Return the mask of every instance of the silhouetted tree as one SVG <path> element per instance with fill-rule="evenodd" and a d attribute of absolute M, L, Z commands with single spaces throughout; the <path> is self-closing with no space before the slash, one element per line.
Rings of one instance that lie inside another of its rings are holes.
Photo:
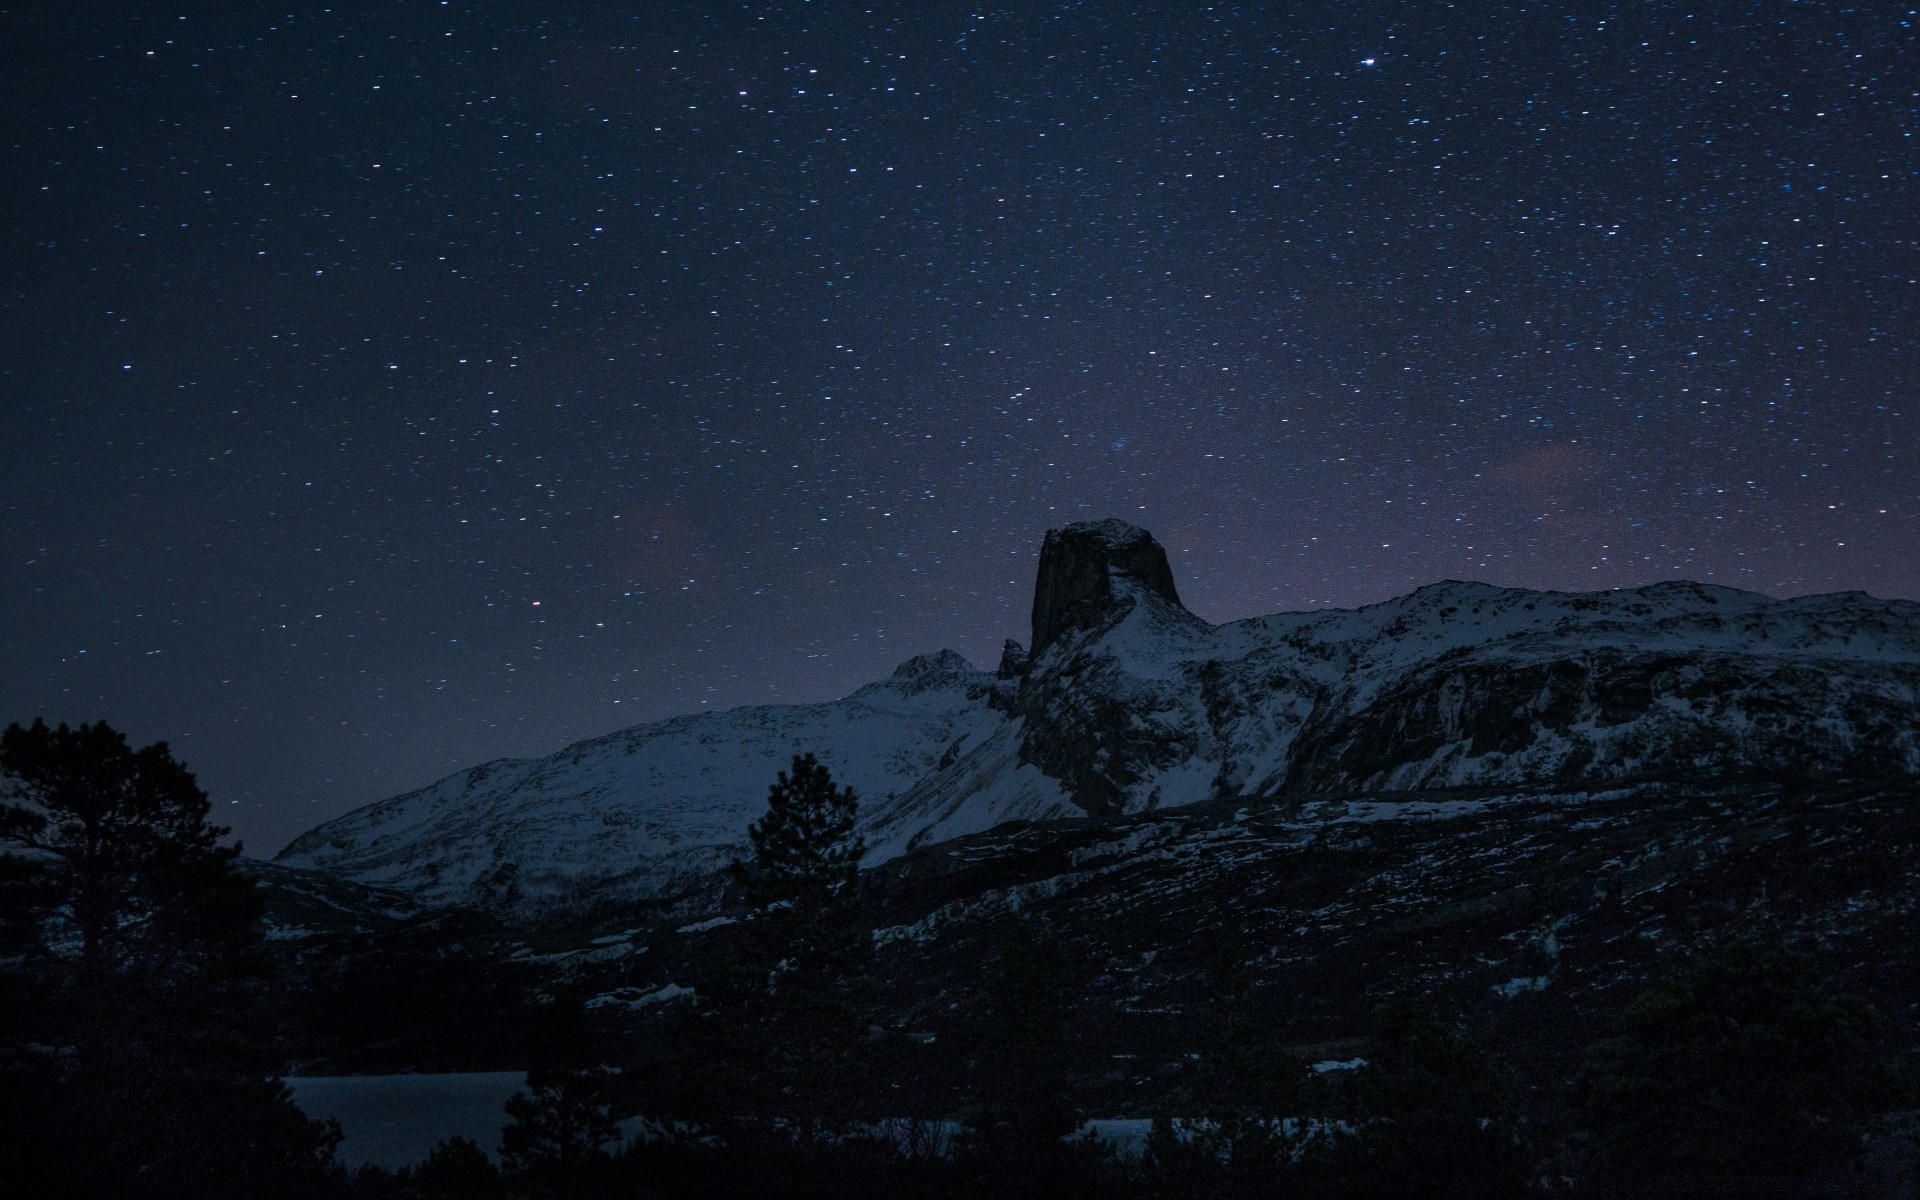
<path fill-rule="evenodd" d="M 603 1063 L 586 1012 L 577 994 L 563 993 L 538 1006 L 533 1014 L 530 1061 L 526 1087 L 507 1101 L 506 1112 L 513 1120 L 502 1132 L 501 1155 L 503 1164 L 521 1188 L 540 1196 L 573 1197 L 590 1195 L 605 1185 L 611 1163 L 610 1150 L 619 1142 L 619 1098 L 615 1072 Z"/>
<path fill-rule="evenodd" d="M 1159 1194 L 1253 1197 L 1288 1194 L 1295 1153 L 1300 1149 L 1301 1127 L 1285 1121 L 1303 1111 L 1300 1064 L 1290 1058 L 1275 1060 L 1260 1039 L 1251 1003 L 1254 980 L 1243 941 L 1222 915 L 1207 945 L 1205 978 L 1207 999 L 1197 1072 L 1179 1100 L 1181 1110 L 1155 1119 L 1144 1156 L 1142 1168 Z"/>
<path fill-rule="evenodd" d="M 412 1173 L 413 1188 L 423 1200 L 490 1200 L 503 1194 L 501 1172 L 477 1144 L 466 1138 L 451 1137 L 436 1145 Z"/>
<path fill-rule="evenodd" d="M 260 1017 L 263 973 L 259 899 L 233 865 L 239 847 L 219 845 L 227 831 L 208 822 L 208 799 L 163 742 L 135 751 L 105 723 L 51 728 L 38 721 L 0 733 L 0 904 L 0 921 L 17 955 L 6 973 L 13 1019 L 0 1036 L 0 1108 L 17 1138 L 14 1153 L 0 1156 L 0 1189 L 41 1196 L 302 1195 L 338 1181 L 331 1157 L 338 1133 L 303 1117 L 276 1076 L 277 1063 Z"/>
<path fill-rule="evenodd" d="M 0 805 L 0 842 L 41 889 L 33 921 L 18 909 L 8 915 L 11 933 L 40 958 L 56 957 L 54 947 L 71 946 L 83 972 L 135 969 L 159 974 L 187 970 L 253 948 L 259 912 L 251 883 L 231 868 L 241 848 L 218 844 L 229 831 L 208 822 L 209 802 L 192 776 L 161 741 L 137 751 L 104 722 L 52 728 L 37 720 L 30 727 L 10 726 L 0 737 L 0 767 L 9 783 L 7 802 Z"/>
<path fill-rule="evenodd" d="M 801 966 L 818 963 L 843 963 L 862 954 L 863 931 L 859 928 L 858 877 L 866 845 L 856 831 L 858 800 L 851 788 L 837 785 L 826 768 L 810 753 L 795 756 L 788 771 L 781 772 L 769 791 L 767 812 L 748 827 L 752 854 L 736 866 L 734 875 L 748 901 L 756 907 L 767 928 L 777 930 L 783 959 Z"/>
<path fill-rule="evenodd" d="M 1893 1082 L 1875 1055 L 1874 1016 L 1866 1003 L 1844 992 L 1813 959 L 1780 944 L 1740 938 L 1704 956 L 1683 972 L 1642 992 L 1624 1013 L 1621 1036 L 1577 1083 L 1574 1098 L 1593 1136 L 1593 1166 L 1601 1186 L 1627 1194 L 1796 1194 L 1809 1179 L 1848 1167 L 1862 1151 L 1866 1119 L 1891 1101 Z"/>
<path fill-rule="evenodd" d="M 975 1049 L 968 1109 L 955 1150 L 983 1176 L 988 1190 L 1008 1194 L 1037 1194 L 1059 1188 L 1073 1162 L 1099 1159 L 1098 1148 L 1087 1142 L 1069 1142 L 1087 1119 L 1073 1088 L 1070 1015 L 1075 979 L 1068 957 L 1033 919 L 1014 919 L 1002 928 L 972 1038 Z"/>
<path fill-rule="evenodd" d="M 872 943 L 858 900 L 858 870 L 865 846 L 856 832 L 857 798 L 809 753 L 796 756 L 770 788 L 767 812 L 749 828 L 751 855 L 736 867 L 733 878 L 753 908 L 727 943 L 727 949 L 696 982 L 697 1001 L 669 1019 L 673 1041 L 664 1070 L 689 1098 L 678 1115 L 706 1122 L 734 1122 L 736 1139 L 757 1131 L 817 1142 L 857 1119 L 863 1082 L 860 1065 L 866 1024 L 858 986 Z"/>
<path fill-rule="evenodd" d="M 1525 1194 L 1533 1162 L 1512 1100 L 1505 1068 L 1455 1023 L 1415 1001 L 1395 997 L 1376 1010 L 1366 1064 L 1339 1077 L 1344 1095 L 1331 1113 L 1349 1133 L 1335 1138 L 1336 1151 L 1329 1157 L 1337 1193 L 1376 1200 L 1493 1200 Z"/>
<path fill-rule="evenodd" d="M 508 1195 L 507 1184 L 500 1170 L 475 1142 L 455 1135 L 440 1142 L 415 1166 L 388 1170 L 368 1163 L 353 1171 L 346 1195 L 367 1200 L 503 1200 Z"/>

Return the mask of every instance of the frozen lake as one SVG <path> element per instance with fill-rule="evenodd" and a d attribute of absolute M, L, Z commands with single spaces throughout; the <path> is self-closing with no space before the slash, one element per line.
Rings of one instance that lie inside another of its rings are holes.
<path fill-rule="evenodd" d="M 501 1131 L 508 1122 L 503 1110 L 506 1100 L 524 1086 L 524 1072 L 286 1077 L 296 1104 L 312 1118 L 338 1120 L 344 1136 L 339 1155 L 350 1169 L 369 1164 L 389 1169 L 418 1164 L 437 1143 L 454 1136 L 466 1137 L 490 1155 L 497 1155 Z M 1144 1119 L 1091 1120 L 1086 1128 L 1124 1154 L 1137 1154 L 1143 1146 L 1151 1122 Z M 623 1124 L 623 1132 L 632 1137 L 631 1122 Z"/>
<path fill-rule="evenodd" d="M 390 1169 L 416 1164 L 439 1142 L 454 1135 L 468 1138 L 490 1154 L 497 1154 L 501 1131 L 508 1122 L 503 1110 L 506 1100 L 524 1085 L 525 1072 L 316 1077 L 290 1077 L 285 1080 L 300 1108 L 312 1118 L 338 1120 L 344 1136 L 339 1155 L 350 1168 L 370 1164 Z"/>

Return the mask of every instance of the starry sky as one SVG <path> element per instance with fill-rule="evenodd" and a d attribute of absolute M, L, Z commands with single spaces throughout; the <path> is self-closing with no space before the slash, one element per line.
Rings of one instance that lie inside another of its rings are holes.
<path fill-rule="evenodd" d="M 1210 619 L 1380 600 L 1445 577 L 1569 590 L 1688 577 L 1785 595 L 1845 589 L 1919 598 L 1920 14 L 1910 3 L 1646 2 L 1150 4 L 394 2 L 80 6 L 0 2 L 6 152 L 0 168 L 0 720 L 109 720 L 139 742 L 168 738 L 254 853 L 340 812 L 469 766 L 693 709 L 831 698 L 943 645 L 991 668 L 1004 637 L 1025 638 L 1038 541 L 1051 524 L 1121 515 L 1161 538 L 1190 607 Z"/>

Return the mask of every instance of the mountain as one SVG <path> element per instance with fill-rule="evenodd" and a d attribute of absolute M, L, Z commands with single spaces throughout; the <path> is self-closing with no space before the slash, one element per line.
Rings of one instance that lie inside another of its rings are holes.
<path fill-rule="evenodd" d="M 1220 946 L 1234 944 L 1270 1035 L 1312 1060 L 1350 1058 L 1337 1044 L 1366 1030 L 1366 1016 L 1384 995 L 1418 995 L 1527 1057 L 1560 1057 L 1568 1077 L 1636 992 L 1717 940 L 1735 934 L 1781 937 L 1809 946 L 1889 1018 L 1890 1045 L 1915 1046 L 1920 950 L 1910 932 L 1920 908 L 1920 786 L 1910 779 L 1870 783 L 1678 781 L 1607 789 L 1466 789 L 1380 797 L 1231 799 L 1102 820 L 1023 822 L 901 855 L 870 874 L 868 893 L 876 927 L 873 975 L 891 1021 L 943 1044 L 970 1045 L 965 1007 L 976 1002 L 1010 915 L 1029 919 L 1080 965 L 1081 1062 L 1122 1071 L 1101 1110 L 1135 1112 L 1159 1074 L 1199 1045 Z M 696 977 L 691 956 L 714 952 L 735 927 L 683 920 L 630 936 L 647 964 L 629 980 L 582 972 L 583 982 L 614 1000 Z"/>
<path fill-rule="evenodd" d="M 1050 530 L 1041 551 L 1029 651 L 1010 642 L 996 673 L 977 669 L 949 650 L 918 658 L 840 701 L 687 715 L 580 743 L 542 760 L 497 760 L 345 815 L 294 839 L 276 861 L 408 893 L 416 902 L 512 908 L 595 894 L 661 898 L 700 891 L 737 852 L 774 776 L 796 751 L 810 750 L 859 793 L 872 863 L 1017 820 L 1119 816 L 1237 797 L 1273 799 L 1477 788 L 1613 787 L 1659 781 L 1905 781 L 1920 773 L 1920 604 L 1847 593 L 1789 600 L 1688 582 L 1576 595 L 1446 581 L 1364 609 L 1275 614 L 1213 627 L 1181 605 L 1164 550 L 1145 530 L 1107 520 Z"/>

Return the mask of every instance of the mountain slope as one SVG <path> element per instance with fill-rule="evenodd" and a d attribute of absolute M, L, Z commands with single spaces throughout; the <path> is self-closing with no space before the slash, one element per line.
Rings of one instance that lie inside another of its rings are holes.
<path fill-rule="evenodd" d="M 583 886 L 627 888 L 655 896 L 698 884 L 730 859 L 748 824 L 764 809 L 767 787 L 799 747 L 813 751 L 866 800 L 917 792 L 916 803 L 938 807 L 942 795 L 924 785 L 959 748 L 1003 742 L 1006 718 L 983 701 L 995 681 L 949 651 L 910 660 L 891 677 L 830 704 L 755 707 L 680 717 L 579 743 L 543 760 L 498 760 L 449 777 L 423 789 L 357 810 L 300 836 L 276 857 L 284 864 L 328 870 L 365 882 L 409 888 L 429 902 L 557 899 Z M 955 833 L 971 832 L 1014 816 L 1052 816 L 1072 811 L 1057 788 L 1033 769 L 999 759 L 967 793 L 982 818 L 954 822 Z M 883 856 L 893 848 L 884 838 L 876 848 Z"/>
<path fill-rule="evenodd" d="M 1181 606 L 1164 552 L 1145 531 L 1111 520 L 1050 531 L 1040 557 L 1030 655 L 1011 643 L 997 674 L 977 670 L 950 651 L 911 660 L 889 678 L 832 703 L 748 708 L 672 719 L 575 745 L 547 759 L 493 762 L 329 822 L 293 841 L 278 861 L 410 891 L 421 902 L 540 903 L 585 890 L 661 897 L 698 886 L 737 851 L 774 775 L 795 751 L 810 750 L 859 792 L 873 862 L 1014 819 L 1130 813 L 1230 796 L 1633 781 L 1655 778 L 1899 778 L 1920 774 L 1920 605 L 1853 593 L 1788 600 L 1682 582 L 1608 593 L 1558 594 L 1449 582 L 1359 610 L 1282 614 L 1212 627 Z"/>

